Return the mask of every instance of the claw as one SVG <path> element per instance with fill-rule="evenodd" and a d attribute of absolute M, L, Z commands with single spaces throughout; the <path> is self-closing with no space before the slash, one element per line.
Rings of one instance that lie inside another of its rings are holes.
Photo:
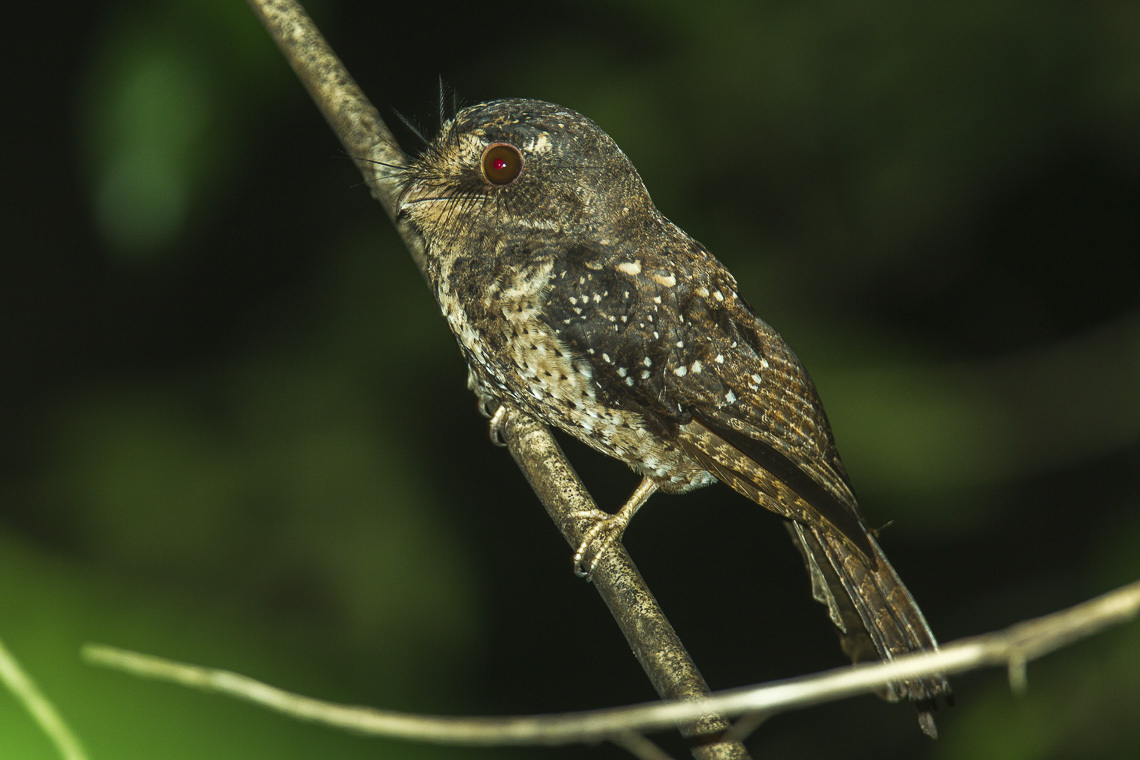
<path fill-rule="evenodd" d="M 469 366 L 467 386 L 475 393 L 477 400 L 477 407 L 481 415 L 489 420 L 489 433 L 492 443 L 497 446 L 507 446 L 504 433 L 506 426 L 510 424 L 511 418 L 507 409 L 479 380 L 473 370 Z"/>
<path fill-rule="evenodd" d="M 573 515 L 579 518 L 587 517 L 594 519 L 594 523 L 587 529 L 573 557 L 573 568 L 577 576 L 590 580 L 600 560 L 623 534 L 632 518 L 639 509 L 657 489 L 657 484 L 647 478 L 643 479 L 618 513 L 610 514 L 594 510 Z M 588 554 L 593 554 L 587 566 L 586 559 Z"/>
<path fill-rule="evenodd" d="M 477 407 L 480 413 L 486 418 L 492 418 L 496 412 L 500 408 L 500 404 L 493 394 L 488 391 L 485 385 L 480 382 L 475 374 L 469 367 L 468 372 L 467 387 L 477 396 Z"/>
<path fill-rule="evenodd" d="M 506 429 L 511 423 L 513 418 L 509 413 L 506 405 L 500 404 L 490 416 L 489 427 L 489 433 L 491 441 L 494 445 L 502 447 L 507 445 L 505 434 Z"/>
<path fill-rule="evenodd" d="M 477 408 L 481 415 L 490 420 L 501 407 L 495 399 L 487 397 L 481 397 L 477 399 Z"/>
<path fill-rule="evenodd" d="M 611 514 L 596 512 L 596 519 L 583 537 L 573 557 L 573 566 L 575 575 L 590 580 L 599 561 L 624 532 L 628 524 L 628 520 L 623 520 L 621 514 Z M 586 565 L 586 558 L 589 553 L 593 556 Z"/>

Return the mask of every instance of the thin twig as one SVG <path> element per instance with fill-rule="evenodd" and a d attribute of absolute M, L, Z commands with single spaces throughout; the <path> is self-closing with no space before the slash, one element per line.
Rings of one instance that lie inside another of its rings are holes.
<path fill-rule="evenodd" d="M 400 223 L 396 216 L 397 181 L 384 165 L 401 165 L 405 158 L 374 106 L 370 103 L 298 3 L 288 0 L 248 0 L 350 155 L 354 158 L 375 198 L 388 213 L 422 273 L 427 261 L 423 241 L 410 226 Z M 710 693 L 707 685 L 624 549 L 616 545 L 593 570 L 593 580 L 662 699 L 697 699 Z M 532 419 L 516 411 L 506 439 L 510 451 L 571 546 L 576 546 L 590 525 L 586 516 L 597 509 L 547 429 Z M 729 728 L 726 719 L 707 713 L 689 717 L 679 728 L 684 735 L 699 738 L 692 751 L 697 760 L 744 760 L 749 756 L 740 742 L 711 741 Z"/>
<path fill-rule="evenodd" d="M 611 737 L 611 741 L 616 745 L 624 749 L 639 760 L 672 760 L 672 758 L 659 747 L 639 732 L 627 732 Z"/>
<path fill-rule="evenodd" d="M 99 645 L 87 645 L 83 654 L 89 662 L 141 676 L 226 694 L 299 718 L 372 735 L 441 744 L 480 745 L 558 745 L 609 740 L 628 747 L 633 733 L 661 730 L 712 712 L 724 715 L 770 715 L 872 691 L 890 682 L 937 672 L 956 673 L 988 666 L 1008 667 L 1015 663 L 1025 663 L 1140 614 L 1140 580 L 1074 607 L 1016 625 L 997 632 L 954 642 L 935 652 L 901 657 L 893 661 L 866 664 L 783 681 L 717 693 L 706 700 L 657 703 L 583 712 L 536 716 L 459 718 L 418 715 L 334 704 L 296 695 L 229 671 L 204 668 Z"/>
<path fill-rule="evenodd" d="M 0 681 L 25 707 L 65 760 L 87 760 L 87 756 L 81 745 L 60 714 L 21 667 L 3 643 L 0 640 Z"/>

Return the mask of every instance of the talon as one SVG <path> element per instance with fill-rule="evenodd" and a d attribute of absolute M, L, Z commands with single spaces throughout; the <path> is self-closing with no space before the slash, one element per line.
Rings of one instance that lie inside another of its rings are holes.
<path fill-rule="evenodd" d="M 574 513 L 575 518 L 591 517 L 595 520 L 585 533 L 573 557 L 573 568 L 577 576 L 590 580 L 600 560 L 612 546 L 623 534 L 634 514 L 657 489 L 657 484 L 645 477 L 618 513 L 610 514 L 596 510 Z M 592 557 L 586 567 L 586 555 L 592 553 Z"/>
<path fill-rule="evenodd" d="M 500 407 L 494 399 L 488 398 L 479 398 L 477 401 L 477 408 L 480 414 L 486 418 L 491 420 Z"/>
<path fill-rule="evenodd" d="M 573 558 L 573 564 L 575 575 L 590 580 L 600 560 L 620 537 L 624 533 L 627 523 L 617 515 L 611 515 L 595 523 L 586 534 Z M 587 553 L 592 549 L 592 556 L 587 567 L 585 563 Z"/>
<path fill-rule="evenodd" d="M 489 415 L 490 419 L 489 426 L 489 433 L 491 441 L 494 445 L 502 447 L 507 445 L 505 437 L 505 428 L 511 421 L 506 405 L 499 404 L 493 413 Z"/>
<path fill-rule="evenodd" d="M 474 372 L 469 367 L 468 374 L 467 385 L 468 389 L 475 393 L 477 400 L 477 408 L 482 416 L 491 419 L 501 406 L 497 399 L 486 388 L 478 379 Z"/>
<path fill-rule="evenodd" d="M 600 512 L 576 513 L 576 517 L 593 516 L 596 520 L 587 531 L 580 542 L 578 548 L 573 557 L 573 565 L 575 576 L 590 579 L 600 559 L 624 531 L 626 525 L 619 515 L 612 515 Z M 591 553 L 592 548 L 592 556 L 587 568 L 585 564 L 587 553 Z M 598 538 L 600 533 L 606 533 L 599 541 Z"/>

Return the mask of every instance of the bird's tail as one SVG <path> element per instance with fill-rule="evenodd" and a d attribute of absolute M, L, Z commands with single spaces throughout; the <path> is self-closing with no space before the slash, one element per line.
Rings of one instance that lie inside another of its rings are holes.
<path fill-rule="evenodd" d="M 838 630 L 844 652 L 855 662 L 879 659 L 890 660 L 899 655 L 937 649 L 937 642 L 919 608 L 873 538 L 869 536 L 873 552 L 874 567 L 845 540 L 831 532 L 789 521 L 788 528 L 803 557 L 811 578 L 813 597 L 828 608 L 829 616 Z M 940 697 L 952 702 L 950 684 L 942 674 L 891 682 L 880 695 L 890 701 L 908 699 L 914 702 L 919 712 L 920 727 L 928 736 L 935 737 L 937 732 L 932 713 Z"/>

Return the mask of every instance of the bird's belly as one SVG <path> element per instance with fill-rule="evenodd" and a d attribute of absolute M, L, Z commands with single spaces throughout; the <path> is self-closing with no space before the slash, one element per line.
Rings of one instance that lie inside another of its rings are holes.
<path fill-rule="evenodd" d="M 551 423 L 595 449 L 623 462 L 639 474 L 652 480 L 665 492 L 682 493 L 716 482 L 716 478 L 674 442 L 663 439 L 650 430 L 641 415 L 620 410 L 608 410 L 607 420 L 618 420 L 616 425 L 594 423 L 589 431 L 571 416 L 570 420 L 552 419 Z"/>
<path fill-rule="evenodd" d="M 572 380 L 572 370 L 526 378 L 522 387 L 509 381 L 504 389 L 512 401 L 546 423 L 576 438 L 592 448 L 625 463 L 637 473 L 654 481 L 664 492 L 681 493 L 713 483 L 717 479 L 675 442 L 661 436 L 640 413 L 603 404 L 595 389 L 584 389 L 584 378 L 578 377 Z"/>

